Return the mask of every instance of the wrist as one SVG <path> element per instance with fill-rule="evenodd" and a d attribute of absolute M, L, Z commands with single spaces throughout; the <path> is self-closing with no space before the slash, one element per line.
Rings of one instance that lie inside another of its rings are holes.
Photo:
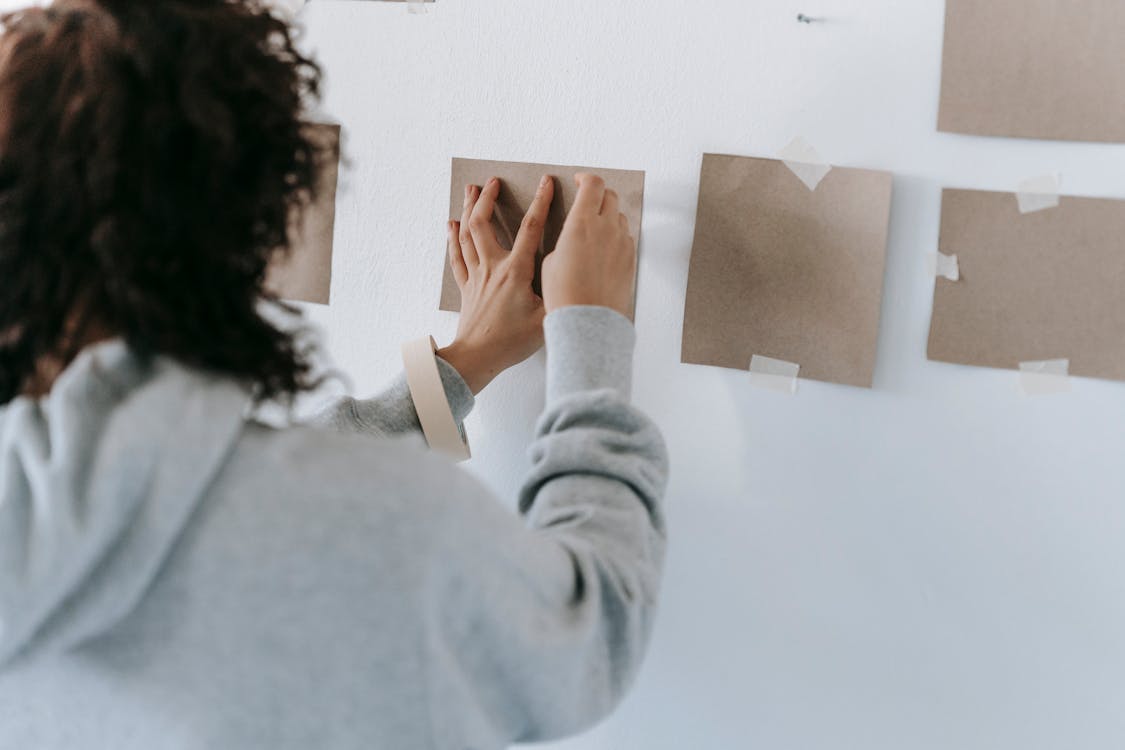
<path fill-rule="evenodd" d="M 471 347 L 465 345 L 461 342 L 455 341 L 448 346 L 440 349 L 435 353 L 458 372 L 474 396 L 480 393 L 491 381 L 496 376 L 485 364 L 485 359 Z"/>

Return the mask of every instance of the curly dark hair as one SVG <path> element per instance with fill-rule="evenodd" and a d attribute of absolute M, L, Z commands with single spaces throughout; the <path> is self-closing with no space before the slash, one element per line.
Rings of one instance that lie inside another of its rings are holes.
<path fill-rule="evenodd" d="M 321 72 L 316 63 L 298 52 L 292 29 L 257 0 L 56 0 L 53 5 L 3 15 L 0 59 L 0 405 L 9 402 L 26 388 L 44 357 L 69 362 L 93 329 L 119 336 L 140 356 L 167 355 L 185 364 L 239 379 L 253 388 L 259 398 L 288 397 L 313 386 L 309 336 L 303 327 L 285 331 L 267 319 L 269 305 L 297 312 L 263 289 L 267 266 L 278 252 L 287 252 L 290 220 L 314 194 L 322 151 L 301 120 L 304 108 L 319 95 Z"/>

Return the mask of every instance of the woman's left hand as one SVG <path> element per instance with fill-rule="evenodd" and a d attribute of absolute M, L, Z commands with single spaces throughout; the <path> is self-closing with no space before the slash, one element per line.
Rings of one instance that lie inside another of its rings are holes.
<path fill-rule="evenodd" d="M 500 180 L 492 177 L 483 189 L 472 185 L 466 187 L 462 220 L 449 222 L 449 257 L 454 277 L 461 293 L 462 303 L 457 335 L 453 343 L 437 353 L 458 371 L 476 395 L 500 372 L 525 360 L 543 345 L 544 302 L 532 289 L 537 253 L 553 196 L 554 180 L 545 175 L 509 252 L 500 245 L 490 224 L 500 188 Z"/>

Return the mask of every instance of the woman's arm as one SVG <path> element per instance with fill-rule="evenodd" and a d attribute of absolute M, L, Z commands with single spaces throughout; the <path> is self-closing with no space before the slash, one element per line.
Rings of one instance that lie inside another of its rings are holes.
<path fill-rule="evenodd" d="M 389 436 L 421 431 L 420 423 L 405 375 L 401 373 L 391 385 L 378 395 L 370 399 L 340 398 L 331 403 L 310 421 L 311 425 L 340 432 L 366 434 L 374 436 Z M 460 425 L 472 410 L 475 400 L 473 391 L 455 367 L 439 355 L 436 362 L 450 408 L 456 423 Z"/>
<path fill-rule="evenodd" d="M 634 331 L 627 319 L 603 307 L 570 307 L 547 317 L 548 399 L 531 447 L 532 464 L 519 495 L 520 519 L 467 477 L 458 486 L 443 478 L 452 496 L 439 512 L 442 522 L 428 525 L 435 569 L 431 577 L 443 583 L 428 591 L 427 642 L 438 644 L 442 659 L 433 668 L 430 697 L 438 731 L 463 732 L 467 726 L 479 729 L 472 737 L 438 737 L 450 742 L 474 740 L 484 747 L 553 739 L 580 731 L 608 714 L 625 695 L 642 663 L 656 614 L 666 540 L 662 504 L 669 465 L 659 429 L 628 402 Z M 456 713 L 472 706 L 467 716 Z M 479 724 L 487 716 L 487 731 Z"/>
<path fill-rule="evenodd" d="M 448 659 L 432 682 L 434 710 L 442 713 L 468 704 L 488 718 L 488 733 L 478 741 L 493 744 L 550 739 L 580 730 L 606 715 L 622 698 L 642 662 L 655 616 L 665 545 L 665 526 L 662 502 L 669 470 L 664 443 L 655 423 L 629 404 L 635 330 L 625 315 L 631 308 L 635 261 L 634 244 L 618 214 L 615 196 L 594 178 L 584 177 L 566 228 L 543 273 L 546 306 L 547 403 L 530 450 L 532 465 L 518 499 L 523 522 L 483 493 L 467 491 L 441 513 L 447 517 L 434 547 L 444 554 L 434 575 L 445 583 L 433 591 L 430 642 L 439 642 Z M 438 726 L 464 727 L 472 718 L 454 717 Z M 451 667 L 461 679 L 447 679 Z"/>

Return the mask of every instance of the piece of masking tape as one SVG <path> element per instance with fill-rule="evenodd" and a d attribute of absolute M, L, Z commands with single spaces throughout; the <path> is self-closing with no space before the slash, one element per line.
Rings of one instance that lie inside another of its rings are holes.
<path fill-rule="evenodd" d="M 1027 179 L 1020 183 L 1016 196 L 1020 213 L 1027 214 L 1057 207 L 1060 203 L 1061 177 L 1057 174 L 1051 174 Z"/>
<path fill-rule="evenodd" d="M 792 395 L 797 392 L 797 379 L 799 372 L 799 365 L 785 361 L 753 354 L 750 365 L 750 381 L 752 385 L 762 388 Z"/>
<path fill-rule="evenodd" d="M 948 255 L 938 252 L 929 256 L 928 263 L 931 275 L 938 277 L 942 277 L 955 282 L 960 280 L 959 263 L 957 254 Z"/>
<path fill-rule="evenodd" d="M 1069 359 L 1057 359 L 1055 360 L 1021 362 L 1019 366 L 1020 376 L 1020 385 L 1024 394 L 1029 396 L 1068 392 L 1071 390 L 1069 375 Z"/>
<path fill-rule="evenodd" d="M 815 191 L 820 183 L 832 169 L 831 165 L 827 164 L 817 151 L 806 141 L 802 137 L 798 136 L 791 141 L 779 154 L 782 161 L 811 191 Z"/>
<path fill-rule="evenodd" d="M 471 450 L 462 425 L 457 424 L 452 413 L 436 361 L 437 346 L 432 337 L 425 338 L 403 344 L 402 352 L 407 382 L 424 437 L 432 450 L 442 453 L 457 461 L 463 461 L 471 458 Z"/>

